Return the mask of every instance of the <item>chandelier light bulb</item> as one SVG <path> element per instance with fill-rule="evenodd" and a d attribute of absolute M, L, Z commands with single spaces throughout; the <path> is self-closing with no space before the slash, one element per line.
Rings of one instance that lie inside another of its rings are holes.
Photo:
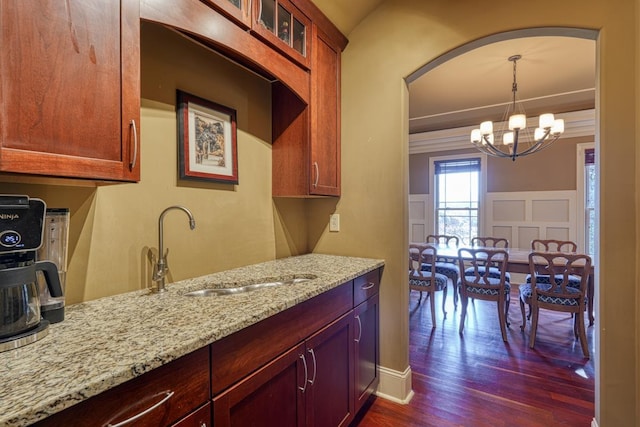
<path fill-rule="evenodd" d="M 564 131 L 564 120 L 562 119 L 555 119 L 553 125 L 551 129 L 551 134 L 554 135 L 559 135 L 563 133 Z"/>
<path fill-rule="evenodd" d="M 545 134 L 546 134 L 546 130 L 540 127 L 539 127 L 535 129 L 534 135 L 534 139 L 537 141 L 548 138 L 548 134 L 546 137 Z"/>
<path fill-rule="evenodd" d="M 503 144 L 505 145 L 509 145 L 513 144 L 514 140 L 514 132 L 505 132 L 503 136 Z"/>
<path fill-rule="evenodd" d="M 493 123 L 490 121 L 485 121 L 480 124 L 480 131 L 483 136 L 492 134 L 493 132 Z"/>
<path fill-rule="evenodd" d="M 526 128 L 526 115 L 522 114 L 516 114 L 509 117 L 508 125 L 509 129 L 510 130 L 521 130 Z"/>
<path fill-rule="evenodd" d="M 482 141 L 482 137 L 481 132 L 479 128 L 475 128 L 477 129 L 473 129 L 471 133 L 471 142 L 474 143 L 479 143 Z"/>
<path fill-rule="evenodd" d="M 539 127 L 543 129 L 546 129 L 550 128 L 554 125 L 555 117 L 554 119 L 554 114 L 550 113 L 545 113 L 547 114 L 541 114 L 539 120 Z"/>

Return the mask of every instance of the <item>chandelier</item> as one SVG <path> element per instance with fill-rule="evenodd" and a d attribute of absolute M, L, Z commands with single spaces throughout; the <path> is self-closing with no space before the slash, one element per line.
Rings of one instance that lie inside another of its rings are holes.
<path fill-rule="evenodd" d="M 516 104 L 517 86 L 516 69 L 517 61 L 521 59 L 522 55 L 512 55 L 508 59 L 513 65 L 512 103 L 507 106 L 503 118 L 503 125 L 508 122 L 508 130 L 504 129 L 498 134 L 494 135 L 493 122 L 489 121 L 482 122 L 478 128 L 471 131 L 471 143 L 482 152 L 495 157 L 511 158 L 514 162 L 516 158 L 537 152 L 555 142 L 564 131 L 564 120 L 555 118 L 553 114 L 547 113 L 539 115 L 539 127 L 535 129 L 533 139 L 527 129 L 527 119 L 523 107 Z"/>

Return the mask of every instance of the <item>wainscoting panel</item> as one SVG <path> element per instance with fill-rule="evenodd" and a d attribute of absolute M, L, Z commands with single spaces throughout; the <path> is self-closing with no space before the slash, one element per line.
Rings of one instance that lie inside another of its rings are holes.
<path fill-rule="evenodd" d="M 529 248 L 531 240 L 538 239 L 577 240 L 577 230 L 576 191 L 546 191 L 540 192 L 486 193 L 484 229 L 487 235 L 508 238 L 511 247 L 518 248 Z"/>
<path fill-rule="evenodd" d="M 424 242 L 428 233 L 428 226 L 431 215 L 429 213 L 429 202 L 428 204 L 429 195 L 425 194 L 409 194 L 409 242 Z"/>

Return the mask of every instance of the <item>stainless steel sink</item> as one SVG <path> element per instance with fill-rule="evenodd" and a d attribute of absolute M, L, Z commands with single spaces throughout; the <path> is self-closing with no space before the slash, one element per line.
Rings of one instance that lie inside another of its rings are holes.
<path fill-rule="evenodd" d="M 219 296 L 241 294 L 260 289 L 300 283 L 313 280 L 313 278 L 304 277 L 302 278 L 296 278 L 284 280 L 261 282 L 238 287 L 224 288 L 210 288 L 193 291 L 184 294 L 184 296 L 197 297 L 204 297 Z"/>

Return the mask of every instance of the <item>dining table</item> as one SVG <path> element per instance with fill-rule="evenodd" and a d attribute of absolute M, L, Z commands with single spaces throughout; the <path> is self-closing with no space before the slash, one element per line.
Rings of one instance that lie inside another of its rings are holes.
<path fill-rule="evenodd" d="M 508 253 L 507 272 L 527 274 L 530 274 L 529 263 L 529 254 L 535 251 L 531 249 L 515 248 L 498 248 L 503 249 Z M 429 245 L 436 247 L 437 257 L 449 260 L 457 260 L 459 256 L 458 250 L 463 248 L 474 249 L 479 249 L 484 247 L 459 245 L 460 246 L 441 244 L 433 244 L 429 243 Z M 595 320 L 594 311 L 594 265 L 592 261 L 587 282 L 587 303 L 589 326 L 593 325 Z M 423 246 L 428 244 L 424 242 L 411 242 L 411 245 Z M 488 247 L 484 249 L 492 250 L 497 248 Z"/>

